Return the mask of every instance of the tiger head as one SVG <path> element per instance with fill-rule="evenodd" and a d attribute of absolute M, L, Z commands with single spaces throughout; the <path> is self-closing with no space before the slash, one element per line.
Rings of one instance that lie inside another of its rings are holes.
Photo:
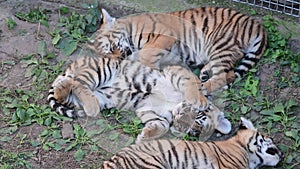
<path fill-rule="evenodd" d="M 88 42 L 87 46 L 91 49 L 97 53 L 106 56 L 104 57 L 114 58 L 125 57 L 125 54 L 126 56 L 130 50 L 131 53 L 131 49 L 129 41 L 128 43 L 127 33 L 123 27 L 121 26 L 124 24 L 116 23 L 116 18 L 112 17 L 105 9 L 101 9 L 102 13 L 101 25 L 97 32 L 92 36 Z"/>
<path fill-rule="evenodd" d="M 255 129 L 251 121 L 248 120 L 242 117 L 241 119 L 241 123 L 240 128 L 238 132 L 237 137 L 240 143 L 244 145 L 247 150 L 249 154 L 250 160 L 249 167 L 252 169 L 257 168 L 261 166 L 273 166 L 277 165 L 280 160 L 284 158 L 284 155 L 277 147 L 273 142 L 272 138 L 267 137 L 262 134 Z"/>
<path fill-rule="evenodd" d="M 196 110 L 192 107 L 194 106 L 187 105 L 184 103 L 180 103 L 173 111 L 174 121 L 172 130 L 175 131 L 182 133 L 186 133 L 191 136 L 198 137 L 203 141 L 208 139 L 214 132 L 216 130 L 224 134 L 228 134 L 231 130 L 231 124 L 228 119 L 224 118 L 224 113 L 221 111 L 214 105 L 210 103 L 208 109 L 204 110 L 205 111 Z"/>

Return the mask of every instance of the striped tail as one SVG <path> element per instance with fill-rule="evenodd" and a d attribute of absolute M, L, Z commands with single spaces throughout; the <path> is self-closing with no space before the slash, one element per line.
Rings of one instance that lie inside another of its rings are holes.
<path fill-rule="evenodd" d="M 47 99 L 51 108 L 51 109 L 60 114 L 64 116 L 70 117 L 73 118 L 81 117 L 85 116 L 85 114 L 83 110 L 75 110 L 74 107 L 70 107 L 70 104 L 64 104 L 60 103 L 56 98 L 55 100 L 54 94 L 54 90 L 52 86 L 51 86 L 50 90 L 49 90 Z"/>
<path fill-rule="evenodd" d="M 265 50 L 267 45 L 267 37 L 266 33 L 262 27 L 257 28 L 260 30 L 259 32 L 249 45 L 245 52 L 245 55 L 239 63 L 238 67 L 235 70 L 235 74 L 237 78 L 239 77 L 243 77 L 247 71 L 248 72 L 251 68 L 253 68 L 256 63 L 257 63 L 264 53 Z"/>

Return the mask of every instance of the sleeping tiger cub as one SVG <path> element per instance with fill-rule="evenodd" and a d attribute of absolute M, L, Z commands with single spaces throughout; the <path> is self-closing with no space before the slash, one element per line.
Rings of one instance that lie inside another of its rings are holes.
<path fill-rule="evenodd" d="M 101 54 L 113 54 L 111 56 L 118 57 L 121 52 L 125 58 L 128 53 L 133 53 L 127 57 L 132 60 L 138 61 L 152 68 L 161 69 L 167 65 L 183 65 L 191 68 L 196 67 L 202 67 L 200 74 L 200 78 L 204 84 L 208 94 L 232 83 L 236 77 L 240 77 L 257 63 L 265 51 L 267 37 L 264 29 L 261 23 L 253 18 L 228 8 L 207 7 L 205 8 L 198 8 L 181 11 L 164 13 L 146 13 L 128 16 L 117 19 L 112 17 L 102 8 L 102 25 L 88 44 L 89 48 Z M 235 64 L 239 64 L 238 65 L 234 71 Z"/>
<path fill-rule="evenodd" d="M 271 138 L 269 138 L 258 132 L 250 121 L 244 118 L 241 118 L 242 125 L 238 131 L 236 136 L 224 141 L 208 142 L 197 142 L 178 140 L 154 140 L 138 144 L 132 145 L 123 149 L 115 155 L 109 160 L 104 162 L 101 168 L 104 169 L 134 169 L 143 168 L 148 169 L 152 168 L 159 169 L 207 169 L 257 169 L 262 166 L 275 166 L 285 156 L 274 144 Z"/>
<path fill-rule="evenodd" d="M 162 71 L 154 70 L 139 63 L 128 60 L 120 61 L 117 59 L 87 56 L 83 56 L 71 64 L 67 69 L 64 74 L 57 77 L 50 88 L 48 98 L 50 105 L 56 112 L 70 117 L 95 116 L 99 114 L 101 110 L 106 109 L 115 108 L 125 110 L 135 111 L 136 115 L 146 125 L 138 136 L 137 141 L 151 140 L 162 136 L 167 132 L 175 117 L 180 119 L 183 113 L 177 109 L 183 109 L 194 115 L 193 121 L 197 114 L 201 113 L 202 105 L 207 104 L 207 109 L 211 112 L 204 112 L 207 120 L 197 120 L 198 129 L 211 130 L 217 130 L 225 134 L 229 133 L 231 129 L 231 123 L 224 117 L 224 113 L 220 111 L 204 97 L 200 89 L 201 83 L 199 79 L 189 70 L 179 66 L 171 66 L 165 67 Z M 203 131 L 203 133 L 213 133 L 210 131 Z M 185 123 L 189 125 L 192 123 Z"/>

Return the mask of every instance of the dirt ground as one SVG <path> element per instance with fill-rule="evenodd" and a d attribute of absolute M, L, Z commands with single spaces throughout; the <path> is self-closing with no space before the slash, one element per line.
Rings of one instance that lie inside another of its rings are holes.
<path fill-rule="evenodd" d="M 25 70 L 20 61 L 25 55 L 37 52 L 37 47 L 41 40 L 46 41 L 47 50 L 54 52 L 55 55 L 65 60 L 69 60 L 69 58 L 62 55 L 61 51 L 57 49 L 51 44 L 52 38 L 45 27 L 19 20 L 14 15 L 17 11 L 24 12 L 28 12 L 31 8 L 39 6 L 45 9 L 51 9 L 49 22 L 50 30 L 54 28 L 59 19 L 58 9 L 62 6 L 66 6 L 78 11 L 82 11 L 82 8 L 72 3 L 72 1 L 56 0 L 27 0 L 23 1 L 15 0 L 0 0 L 0 58 L 1 62 L 0 77 L 0 87 L 10 89 L 29 89 L 31 86 L 31 79 L 25 77 Z M 125 144 L 121 142 L 122 145 L 116 145 L 105 138 L 101 138 L 99 144 L 103 149 L 96 152 L 92 152 L 85 157 L 82 161 L 78 162 L 73 157 L 74 151 L 46 151 L 39 147 L 33 147 L 27 142 L 21 145 L 19 139 L 14 139 L 8 142 L 0 142 L 0 149 L 8 150 L 12 152 L 33 152 L 34 157 L 28 159 L 34 168 L 93 168 L 99 165 L 105 159 Z M 261 70 L 258 74 L 261 80 L 260 87 L 269 86 L 268 97 L 269 95 L 271 100 L 282 99 L 287 100 L 291 98 L 296 99 L 299 106 L 300 100 L 300 89 L 287 87 L 282 90 L 275 90 L 276 82 L 271 80 L 276 66 L 269 63 L 262 66 Z M 19 128 L 13 135 L 17 138 L 24 134 L 27 134 L 27 139 L 32 140 L 39 139 L 38 135 L 43 131 L 43 127 L 37 124 Z M 121 16 L 141 11 L 139 9 L 123 6 L 115 6 L 106 4 L 106 8 L 115 16 Z M 294 52 L 300 52 L 300 29 L 299 35 L 291 39 L 290 44 Z M 13 30 L 9 30 L 6 23 L 6 18 L 13 18 L 17 25 Z M 79 122 L 83 125 L 90 125 L 89 119 L 84 119 Z M 70 57 L 75 59 L 79 52 L 77 52 Z M 0 124 L 0 129 L 6 127 L 6 124 Z M 24 35 L 20 35 L 20 30 L 25 30 Z M 298 121 L 300 124 L 300 113 L 298 113 Z M 2 64 L 9 61 L 14 64 Z M 47 103 L 45 98 L 41 103 Z M 124 140 L 129 139 L 125 136 Z"/>

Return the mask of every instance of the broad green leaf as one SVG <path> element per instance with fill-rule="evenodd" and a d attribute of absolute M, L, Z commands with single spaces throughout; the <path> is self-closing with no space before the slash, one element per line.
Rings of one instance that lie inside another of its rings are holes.
<path fill-rule="evenodd" d="M 29 108 L 29 110 L 28 108 L 26 112 L 27 116 L 32 117 L 35 113 L 33 109 L 31 108 Z"/>
<path fill-rule="evenodd" d="M 98 151 L 99 149 L 100 148 L 96 145 L 91 145 L 90 147 L 91 151 Z"/>
<path fill-rule="evenodd" d="M 73 142 L 73 143 L 66 148 L 65 147 L 65 152 L 66 152 L 77 146 L 79 144 L 77 142 Z"/>
<path fill-rule="evenodd" d="M 17 117 L 22 120 L 25 120 L 26 115 L 24 110 L 17 110 L 16 113 L 17 113 Z"/>
<path fill-rule="evenodd" d="M 76 123 L 74 123 L 73 126 L 74 130 L 79 130 L 80 128 L 80 126 Z"/>
<path fill-rule="evenodd" d="M 274 108 L 273 107 L 274 112 L 284 112 L 284 107 L 282 103 L 278 103 L 280 104 L 276 104 Z"/>
<path fill-rule="evenodd" d="M 49 131 L 50 130 L 44 129 L 39 135 L 40 137 L 44 137 L 44 136 L 48 135 Z"/>
<path fill-rule="evenodd" d="M 55 45 L 59 42 L 61 38 L 60 34 L 56 34 L 54 38 L 52 40 L 52 44 Z"/>
<path fill-rule="evenodd" d="M 40 22 L 42 24 L 48 28 L 49 28 L 49 24 L 48 21 L 47 21 L 43 19 L 41 19 Z"/>
<path fill-rule="evenodd" d="M 249 108 L 246 106 L 242 106 L 241 109 L 242 114 L 246 114 L 248 112 Z"/>
<path fill-rule="evenodd" d="M 290 100 L 286 103 L 286 109 L 290 109 L 292 107 L 297 106 L 297 104 L 295 100 L 292 99 Z"/>
<path fill-rule="evenodd" d="M 67 7 L 61 7 L 59 10 L 61 14 L 65 14 L 69 13 L 69 8 Z"/>
<path fill-rule="evenodd" d="M 299 140 L 300 138 L 299 134 L 298 136 L 298 131 L 296 130 L 292 130 L 290 131 L 286 131 L 285 134 L 287 137 L 290 137 L 294 139 L 295 140 Z"/>
<path fill-rule="evenodd" d="M 80 161 L 86 156 L 87 152 L 86 150 L 79 149 L 75 152 L 74 157 L 76 161 Z"/>
<path fill-rule="evenodd" d="M 48 145 L 44 144 L 43 144 L 42 148 L 47 151 L 51 150 L 50 149 L 50 147 Z"/>
<path fill-rule="evenodd" d="M 51 59 L 55 58 L 55 54 L 51 52 L 51 54 L 50 52 L 47 56 L 47 59 Z"/>
<path fill-rule="evenodd" d="M 291 163 L 293 159 L 293 156 L 292 155 L 288 155 L 286 158 L 286 163 Z"/>
<path fill-rule="evenodd" d="M 59 130 L 54 130 L 52 134 L 52 136 L 55 140 L 56 139 L 62 138 L 61 131 Z"/>
<path fill-rule="evenodd" d="M 39 44 L 37 52 L 39 55 L 43 57 L 47 55 L 46 48 L 46 42 L 45 41 L 41 41 Z"/>
<path fill-rule="evenodd" d="M 77 41 L 74 40 L 70 38 L 66 38 L 68 39 L 61 41 L 62 45 L 62 49 L 61 47 L 62 53 L 66 56 L 68 56 L 72 54 L 77 48 Z"/>
<path fill-rule="evenodd" d="M 44 121 L 44 119 L 42 118 L 38 118 L 40 119 L 36 119 L 38 120 L 36 121 L 39 125 L 43 125 Z"/>
<path fill-rule="evenodd" d="M 81 6 L 86 9 L 90 8 L 90 5 L 86 3 L 82 3 Z"/>
<path fill-rule="evenodd" d="M 276 114 L 273 115 L 270 117 L 273 121 L 278 122 L 276 121 L 281 121 L 282 117 L 283 116 L 278 115 L 274 115 Z"/>
<path fill-rule="evenodd" d="M 45 120 L 44 124 L 47 126 L 50 126 L 51 122 L 52 124 L 52 119 L 53 118 L 49 117 Z"/>
<path fill-rule="evenodd" d="M 37 141 L 31 141 L 30 144 L 31 142 L 31 146 L 36 147 L 40 145 L 41 145 L 41 143 Z"/>
<path fill-rule="evenodd" d="M 48 145 L 50 147 L 57 151 L 61 150 L 62 148 L 60 145 L 53 142 L 49 142 Z"/>

